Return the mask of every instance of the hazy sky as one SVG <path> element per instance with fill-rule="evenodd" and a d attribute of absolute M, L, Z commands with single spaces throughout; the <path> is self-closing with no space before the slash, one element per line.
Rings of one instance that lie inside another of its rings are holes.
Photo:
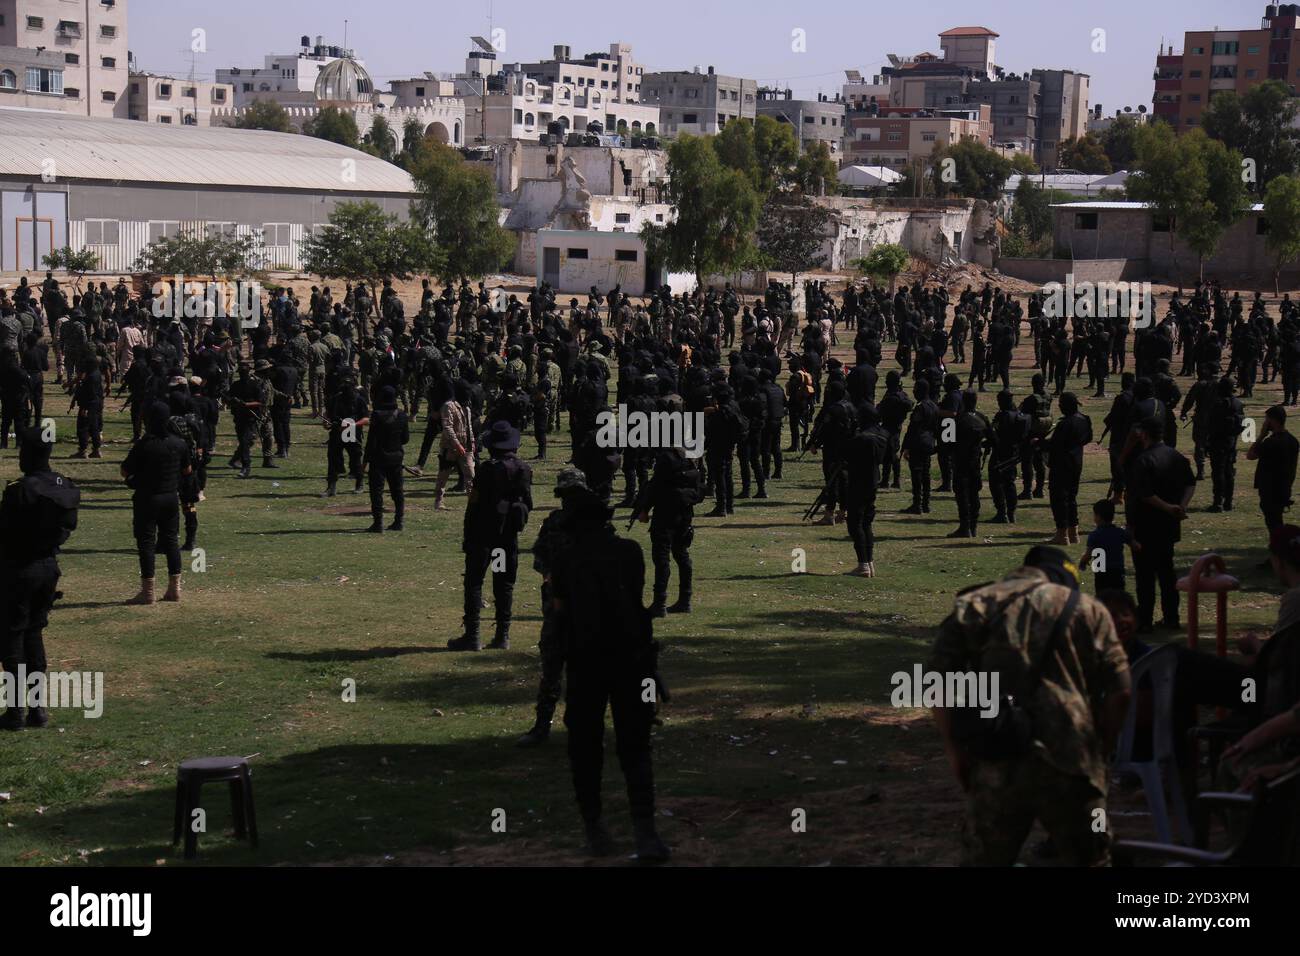
<path fill-rule="evenodd" d="M 471 34 L 489 36 L 489 22 L 506 31 L 502 62 L 546 59 L 554 44 L 569 44 L 574 55 L 606 49 L 611 42 L 631 43 L 635 58 L 652 70 L 715 66 L 719 72 L 750 77 L 806 95 L 837 92 L 849 67 L 869 76 L 886 63 L 886 54 L 940 53 L 936 34 L 953 26 L 980 25 L 997 31 L 996 62 L 1013 73 L 1037 67 L 1074 69 L 1092 75 L 1090 105 L 1101 101 L 1108 114 L 1118 107 L 1151 103 L 1153 61 L 1162 40 L 1181 51 L 1184 30 L 1258 28 L 1265 8 L 1263 0 L 1103 0 L 1066 4 L 1029 0 L 965 3 L 943 1 L 878 3 L 844 0 L 798 3 L 769 0 L 653 0 L 647 3 L 556 3 L 551 0 L 225 0 L 215 3 L 192 0 L 129 0 L 129 42 L 143 69 L 189 75 L 191 38 L 196 27 L 206 31 L 207 52 L 194 58 L 196 75 L 211 77 L 217 68 L 260 65 L 264 54 L 293 52 L 303 34 L 342 46 L 346 19 L 348 43 L 366 63 L 381 90 L 392 79 L 462 69 Z M 792 32 L 804 30 L 807 52 L 792 52 Z M 1104 30 L 1105 52 L 1093 52 L 1094 30 Z M 567 6 L 576 12 L 566 19 L 558 11 Z"/>

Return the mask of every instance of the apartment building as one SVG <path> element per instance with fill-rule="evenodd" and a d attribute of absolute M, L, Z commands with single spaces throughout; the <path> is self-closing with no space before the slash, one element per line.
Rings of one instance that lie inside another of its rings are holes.
<path fill-rule="evenodd" d="M 0 0 L 0 46 L 53 54 L 57 61 L 48 57 L 25 65 L 22 75 L 15 74 L 15 84 L 30 99 L 56 109 L 49 97 L 63 95 L 62 111 L 100 118 L 127 118 L 129 110 L 127 93 L 129 73 L 127 39 L 127 0 L 85 0 L 76 3 L 65 0 Z M 8 79 L 0 77 L 1 92 Z"/>
<path fill-rule="evenodd" d="M 262 67 L 250 68 L 232 67 L 217 70 L 215 76 L 217 85 L 229 85 L 233 91 L 235 108 L 242 108 L 257 100 L 269 100 L 284 106 L 310 106 L 316 103 L 315 88 L 320 72 L 330 64 L 344 58 L 351 59 L 364 69 L 364 62 L 355 58 L 352 51 L 339 46 L 326 44 L 321 36 L 316 36 L 314 44 L 309 36 L 300 37 L 300 49 L 293 53 L 265 55 Z"/>
<path fill-rule="evenodd" d="M 833 100 L 823 96 L 815 100 L 793 99 L 791 90 L 760 88 L 757 93 L 756 115 L 766 115 L 792 126 L 801 152 L 820 142 L 826 144 L 833 158 L 839 159 L 845 132 L 846 105 L 837 95 Z"/>
<path fill-rule="evenodd" d="M 644 74 L 641 94 L 642 102 L 658 106 L 662 133 L 669 136 L 681 133 L 698 134 L 717 134 L 729 121 L 742 118 L 754 120 L 757 114 L 757 81 L 721 75 L 710 65 L 704 73 L 697 67 L 692 71 L 675 71 Z"/>
<path fill-rule="evenodd" d="M 228 109 L 234 101 L 234 91 L 230 85 L 205 81 L 180 79 L 175 77 L 144 72 L 132 72 L 129 78 L 128 100 L 129 104 L 129 119 L 164 124 L 194 126 L 211 126 L 214 111 Z"/>
<path fill-rule="evenodd" d="M 635 103 L 640 101 L 644 67 L 633 59 L 631 46 L 624 43 L 612 43 L 607 52 L 589 53 L 580 58 L 573 58 L 570 46 L 559 45 L 553 46 L 553 58 L 544 61 L 521 64 L 522 72 L 548 84 L 573 86 L 580 90 L 599 90 L 607 100 L 620 103 Z"/>
<path fill-rule="evenodd" d="M 940 111 L 928 110 L 915 112 L 886 107 L 877 116 L 863 110 L 848 113 L 843 159 L 846 164 L 889 167 L 896 169 L 906 168 L 915 161 L 928 159 L 935 149 L 954 144 L 965 138 L 972 138 L 989 147 L 993 140 L 992 109 L 987 103 L 966 108 Z"/>
<path fill-rule="evenodd" d="M 1182 52 L 1175 52 L 1173 45 L 1159 49 L 1154 75 L 1153 114 L 1181 131 L 1198 126 L 1212 96 L 1221 91 L 1233 91 L 1242 95 L 1252 87 L 1269 79 L 1281 80 L 1294 90 L 1300 82 L 1300 4 L 1266 5 L 1259 29 L 1191 31 L 1185 33 Z"/>

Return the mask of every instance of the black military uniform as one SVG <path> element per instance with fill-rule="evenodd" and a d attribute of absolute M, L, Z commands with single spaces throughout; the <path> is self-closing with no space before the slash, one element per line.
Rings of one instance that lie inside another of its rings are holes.
<path fill-rule="evenodd" d="M 1213 495 L 1213 501 L 1208 512 L 1232 511 L 1233 506 L 1237 445 L 1243 427 L 1244 409 L 1241 401 L 1233 395 L 1234 382 L 1226 377 L 1218 382 L 1216 399 L 1209 409 L 1206 440 L 1210 458 Z"/>
<path fill-rule="evenodd" d="M 480 442 L 492 455 L 479 467 L 468 500 L 464 525 L 463 550 L 465 554 L 464 635 L 448 642 L 449 648 L 457 651 L 480 650 L 479 630 L 483 580 L 489 568 L 493 570 L 496 634 L 490 646 L 495 649 L 508 649 L 514 585 L 518 566 L 518 536 L 525 526 L 533 505 L 531 492 L 532 474 L 530 466 L 518 457 L 519 433 L 507 422 L 498 420 Z"/>
<path fill-rule="evenodd" d="M 43 634 L 51 610 L 60 593 L 56 589 L 60 576 L 57 553 L 76 527 L 81 493 L 69 479 L 48 469 L 51 445 L 44 442 L 38 429 L 19 432 L 21 478 L 8 484 L 0 501 L 0 665 L 17 679 L 20 666 L 26 666 L 26 676 L 45 672 L 47 663 Z M 23 728 L 27 686 L 17 686 L 18 694 L 14 705 L 0 719 L 0 729 L 17 730 Z M 26 726 L 44 726 L 49 720 L 44 708 L 35 706 L 26 714 Z"/>
<path fill-rule="evenodd" d="M 936 445 L 939 425 L 939 411 L 937 405 L 929 398 L 929 384 L 924 380 L 915 382 L 914 389 L 916 404 L 912 410 L 902 444 L 903 451 L 908 460 L 913 501 L 911 507 L 902 510 L 903 514 L 921 514 L 930 512 L 931 479 L 931 464 Z"/>
<path fill-rule="evenodd" d="M 652 478 L 644 487 L 633 508 L 642 520 L 650 520 L 650 534 L 655 572 L 651 616 L 656 617 L 669 613 L 690 613 L 693 579 L 693 565 L 689 551 L 694 535 L 693 521 L 694 507 L 702 502 L 704 497 L 703 478 L 698 461 L 687 457 L 683 449 L 663 449 L 657 457 Z M 677 563 L 679 582 L 677 602 L 670 607 L 666 607 L 671 571 L 670 558 Z"/>
<path fill-rule="evenodd" d="M 1052 544 L 1078 543 L 1078 495 L 1083 463 L 1084 447 L 1093 440 L 1092 420 L 1079 412 L 1078 400 L 1070 391 L 1061 395 L 1059 401 L 1062 417 L 1056 424 L 1048 441 L 1048 460 L 1050 472 L 1050 503 L 1057 533 Z"/>
<path fill-rule="evenodd" d="M 857 407 L 857 424 L 860 429 L 846 445 L 844 454 L 847 470 L 846 495 L 846 517 L 849 533 L 854 545 L 858 565 L 853 574 L 864 577 L 875 577 L 873 524 L 876 513 L 876 505 L 882 470 L 888 463 L 890 435 L 880 426 L 879 414 L 874 405 L 863 403 Z"/>
<path fill-rule="evenodd" d="M 999 410 L 992 421 L 993 435 L 993 446 L 988 468 L 991 497 L 995 508 L 995 514 L 990 523 L 1014 524 L 1018 504 L 1017 485 L 1017 469 L 1023 449 L 1030 437 L 1031 421 L 1028 416 L 1014 407 L 1014 398 L 1011 392 L 1004 390 L 997 395 Z"/>
<path fill-rule="evenodd" d="M 132 447 L 121 467 L 122 476 L 133 491 L 133 529 L 139 555 L 142 589 L 128 604 L 153 605 L 156 556 L 161 549 L 166 556 L 170 583 L 163 600 L 179 602 L 182 568 L 179 535 L 180 513 L 179 491 L 182 477 L 190 472 L 189 449 L 185 441 L 169 429 L 169 406 L 157 401 L 146 410 L 146 435 Z"/>
<path fill-rule="evenodd" d="M 360 492 L 363 481 L 363 458 L 364 426 L 368 424 L 369 408 L 364 390 L 357 387 L 354 371 L 344 368 L 338 373 L 334 390 L 327 399 L 324 425 L 328 428 L 327 449 L 327 488 L 322 497 L 330 497 L 335 495 L 338 478 L 344 474 L 344 453 L 346 449 L 348 460 L 348 472 L 355 481 L 354 492 Z"/>
<path fill-rule="evenodd" d="M 373 523 L 367 530 L 373 533 L 383 533 L 383 491 L 386 484 L 393 499 L 394 507 L 394 520 L 387 530 L 402 531 L 405 506 L 403 460 L 405 446 L 410 439 L 408 418 L 405 412 L 397 408 L 396 390 L 391 386 L 384 386 L 380 391 L 370 422 L 362 468 L 369 466 L 369 490 Z"/>
<path fill-rule="evenodd" d="M 658 697 L 665 693 L 656 675 L 657 644 L 653 641 L 652 622 L 642 600 L 645 573 L 643 553 L 638 542 L 618 538 L 607 523 L 592 521 L 575 528 L 575 540 L 552 571 L 553 607 L 567 665 L 566 722 L 568 747 L 576 798 L 586 831 L 589 851 L 598 856 L 612 853 L 612 841 L 602 822 L 601 782 L 604 746 L 604 716 L 607 706 L 611 710 L 634 829 L 638 859 L 645 863 L 662 862 L 671 855 L 656 833 L 650 735 Z"/>
<path fill-rule="evenodd" d="M 1300 442 L 1285 429 L 1286 408 L 1278 404 L 1266 412 L 1264 432 L 1252 446 L 1247 455 L 1248 459 L 1257 461 L 1254 483 L 1267 529 L 1271 532 L 1283 524 L 1283 512 L 1290 507 L 1292 500 L 1291 494 L 1300 455 Z"/>
<path fill-rule="evenodd" d="M 886 459 L 882 468 L 880 488 L 891 487 L 896 489 L 901 487 L 901 440 L 904 423 L 911 413 L 913 402 L 902 389 L 900 373 L 891 370 L 886 377 L 886 392 L 877 407 L 881 418 L 881 426 L 889 437 Z"/>
<path fill-rule="evenodd" d="M 1021 403 L 1019 411 L 1030 418 L 1030 438 L 1021 446 L 1021 472 L 1023 489 L 1018 496 L 1019 501 L 1033 498 L 1042 498 L 1044 494 L 1043 487 L 1046 476 L 1045 451 L 1043 443 L 1051 426 L 1051 397 L 1046 394 L 1044 377 L 1040 374 L 1035 374 L 1032 379 L 1032 393 Z"/>
<path fill-rule="evenodd" d="M 952 450 L 952 470 L 953 488 L 958 507 L 959 527 L 948 537 L 961 538 L 977 538 L 984 455 L 992 449 L 992 426 L 988 419 L 976 409 L 978 394 L 969 389 L 961 393 L 962 412 L 956 416 L 956 432 Z"/>
<path fill-rule="evenodd" d="M 541 592 L 543 617 L 539 645 L 541 669 L 534 726 L 517 740 L 518 747 L 532 747 L 548 740 L 556 706 L 561 698 L 564 663 L 564 647 L 556 628 L 551 577 L 555 565 L 573 545 L 576 528 L 589 523 L 608 523 L 612 512 L 606 501 L 590 491 L 580 469 L 566 467 L 559 473 L 555 493 L 562 505 L 550 513 L 542 523 L 533 547 L 533 566 L 542 576 Z"/>

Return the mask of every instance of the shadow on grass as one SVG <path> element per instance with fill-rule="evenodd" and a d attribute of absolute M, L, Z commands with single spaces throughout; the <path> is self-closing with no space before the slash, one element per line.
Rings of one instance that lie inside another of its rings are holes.
<path fill-rule="evenodd" d="M 265 656 L 269 659 L 296 662 L 351 662 L 391 658 L 415 654 L 434 653 L 448 653 L 446 646 L 409 646 L 407 647 L 378 647 L 366 649 L 340 648 L 323 650 L 307 653 L 285 652 L 270 652 Z"/>

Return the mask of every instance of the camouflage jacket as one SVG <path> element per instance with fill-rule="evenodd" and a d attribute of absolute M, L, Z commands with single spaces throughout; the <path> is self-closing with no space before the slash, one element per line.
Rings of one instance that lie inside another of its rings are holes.
<path fill-rule="evenodd" d="M 1083 594 L 1064 637 L 1043 664 L 1042 676 L 1028 703 L 1034 722 L 1033 750 L 1061 772 L 1085 777 L 1103 794 L 1107 788 L 1106 758 L 1098 725 L 1106 696 L 1130 689 L 1127 659 L 1108 612 L 1094 597 Z M 977 671 L 998 672 L 1000 693 L 1013 695 L 1035 662 L 1039 659 L 1068 600 L 1069 589 L 1049 582 L 1041 569 L 1021 568 L 999 581 L 958 594 L 952 614 L 942 623 L 927 669 L 943 673 Z"/>

